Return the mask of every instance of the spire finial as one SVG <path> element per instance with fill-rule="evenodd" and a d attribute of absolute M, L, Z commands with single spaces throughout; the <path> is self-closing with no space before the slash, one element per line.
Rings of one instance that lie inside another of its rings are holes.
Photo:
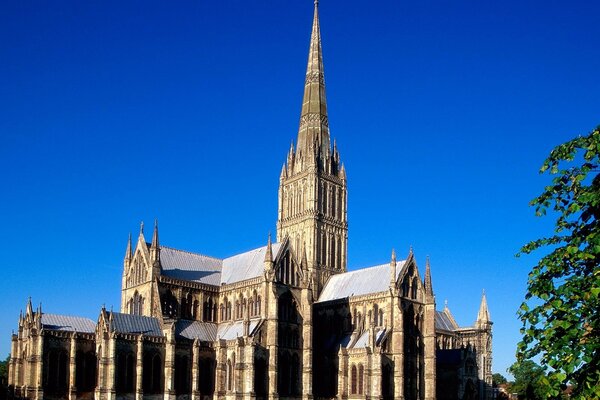
<path fill-rule="evenodd" d="M 424 283 L 426 294 L 431 299 L 433 295 L 433 292 L 431 275 L 430 260 L 428 255 L 426 258 L 426 267 Z"/>
<path fill-rule="evenodd" d="M 319 147 L 320 151 L 317 153 L 323 157 L 330 153 L 330 140 L 326 102 L 324 78 L 323 58 L 321 44 L 320 25 L 318 11 L 318 0 L 314 2 L 314 13 L 305 83 L 304 95 L 303 99 L 298 133 L 296 154 L 304 154 L 309 157 L 316 150 L 315 147 Z"/>
<path fill-rule="evenodd" d="M 150 253 L 153 264 L 154 265 L 158 265 L 160 258 L 159 233 L 158 235 L 158 221 L 156 218 L 155 221 L 152 240 L 150 249 Z"/>
<path fill-rule="evenodd" d="M 267 263 L 271 263 L 273 262 L 272 245 L 271 238 L 271 234 L 269 231 L 268 237 L 268 241 L 266 250 L 265 255 L 264 262 Z"/>
<path fill-rule="evenodd" d="M 130 231 L 128 238 L 128 240 L 125 255 L 125 261 L 129 261 L 131 260 L 133 256 L 132 251 L 132 236 Z"/>
<path fill-rule="evenodd" d="M 143 235 L 144 227 L 144 223 L 145 222 L 141 221 L 140 226 L 140 235 Z"/>
<path fill-rule="evenodd" d="M 151 245 L 156 248 L 158 248 L 159 244 L 158 231 L 158 221 L 159 220 L 155 219 L 153 234 L 152 243 Z"/>
<path fill-rule="evenodd" d="M 490 321 L 490 316 L 488 308 L 487 303 L 485 292 L 485 288 L 482 292 L 482 296 L 479 310 L 477 318 L 477 322 L 486 323 Z"/>

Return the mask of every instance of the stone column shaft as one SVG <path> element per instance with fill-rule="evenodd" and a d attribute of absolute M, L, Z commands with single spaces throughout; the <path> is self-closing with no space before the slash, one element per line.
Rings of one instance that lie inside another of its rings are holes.
<path fill-rule="evenodd" d="M 76 400 L 77 396 L 76 379 L 76 336 L 77 335 L 73 334 L 70 339 L 70 346 L 69 369 L 69 400 Z"/>
<path fill-rule="evenodd" d="M 136 348 L 136 389 L 135 387 L 136 393 L 136 400 L 143 400 L 143 334 L 138 337 Z"/>

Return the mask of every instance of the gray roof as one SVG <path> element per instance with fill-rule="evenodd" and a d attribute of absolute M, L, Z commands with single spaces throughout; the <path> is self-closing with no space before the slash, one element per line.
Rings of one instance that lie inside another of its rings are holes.
<path fill-rule="evenodd" d="M 243 327 L 244 325 L 244 321 L 236 321 L 232 322 L 228 322 L 220 323 L 217 329 L 217 339 L 232 340 L 238 337 L 242 337 L 244 333 Z M 249 331 L 251 335 L 252 335 L 259 324 L 261 320 L 260 318 L 250 319 L 250 324 Z"/>
<path fill-rule="evenodd" d="M 263 246 L 263 247 L 256 249 L 227 258 L 223 260 L 223 264 L 221 278 L 221 284 L 229 284 L 261 276 L 264 271 L 264 262 L 267 246 Z M 271 245 L 274 259 L 275 259 L 281 247 L 281 243 L 275 243 Z"/>
<path fill-rule="evenodd" d="M 459 328 L 458 324 L 455 321 L 448 308 L 446 308 L 442 311 L 436 311 L 435 316 L 435 328 L 437 329 L 451 331 L 455 330 Z"/>
<path fill-rule="evenodd" d="M 177 321 L 175 331 L 177 336 L 192 340 L 196 339 L 207 342 L 216 340 L 217 330 L 217 325 L 213 323 L 208 323 L 196 321 L 184 320 Z"/>
<path fill-rule="evenodd" d="M 221 280 L 221 273 L 222 261 L 216 258 L 211 257 L 163 246 L 161 246 L 161 250 L 160 257 L 163 275 L 177 279 L 192 281 L 213 285 L 219 285 Z"/>
<path fill-rule="evenodd" d="M 163 246 L 161 246 L 161 258 L 162 274 L 172 278 L 203 283 L 218 286 L 224 284 L 229 284 L 261 276 L 264 270 L 264 260 L 267 246 L 262 247 L 229 257 L 222 260 L 216 258 Z M 273 256 L 276 257 L 281 247 L 281 243 L 272 243 Z"/>
<path fill-rule="evenodd" d="M 340 274 L 332 275 L 327 282 L 317 302 L 322 302 L 386 291 L 389 287 L 390 283 L 390 264 L 382 265 L 356 270 Z M 398 261 L 397 266 L 396 275 L 399 276 L 405 265 L 405 261 Z"/>
<path fill-rule="evenodd" d="M 88 333 L 95 333 L 96 323 L 90 319 L 82 317 L 69 316 L 53 314 L 42 313 L 41 318 L 41 322 L 43 329 L 50 330 L 64 331 Z"/>
<path fill-rule="evenodd" d="M 142 333 L 147 336 L 164 336 L 157 318 L 151 317 L 113 312 L 112 317 L 111 330 L 120 333 L 128 333 L 137 334 Z"/>

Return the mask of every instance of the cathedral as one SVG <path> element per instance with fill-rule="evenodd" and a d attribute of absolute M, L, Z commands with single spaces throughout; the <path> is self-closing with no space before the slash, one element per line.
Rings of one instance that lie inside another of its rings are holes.
<path fill-rule="evenodd" d="M 429 260 L 421 274 L 411 248 L 404 257 L 398 258 L 392 249 L 388 264 L 347 271 L 347 175 L 337 148 L 330 138 L 317 0 L 315 7 L 297 141 L 287 154 L 279 179 L 276 238 L 265 237 L 265 246 L 223 259 L 162 245 L 157 222 L 146 239 L 143 223 L 136 241 L 129 237 L 124 258 L 119 312 L 102 308 L 96 320 L 48 313 L 28 302 L 18 321 L 18 330 L 13 334 L 9 364 L 9 396 L 21 399 L 107 400 L 302 399 L 399 399 L 410 400 L 491 399 L 492 325 L 484 293 L 474 325 L 460 328 L 447 306 L 437 311 Z"/>

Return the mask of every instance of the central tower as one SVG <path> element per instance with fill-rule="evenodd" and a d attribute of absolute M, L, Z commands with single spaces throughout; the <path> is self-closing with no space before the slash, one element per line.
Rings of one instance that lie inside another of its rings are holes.
<path fill-rule="evenodd" d="M 317 0 L 315 2 L 314 15 L 303 99 L 296 148 L 292 145 L 280 176 L 277 233 L 278 242 L 288 237 L 292 248 L 298 260 L 307 260 L 303 267 L 307 270 L 317 296 L 330 274 L 346 272 L 347 246 L 347 185 L 345 171 L 335 144 L 331 147 L 325 92 L 324 73 Z"/>

